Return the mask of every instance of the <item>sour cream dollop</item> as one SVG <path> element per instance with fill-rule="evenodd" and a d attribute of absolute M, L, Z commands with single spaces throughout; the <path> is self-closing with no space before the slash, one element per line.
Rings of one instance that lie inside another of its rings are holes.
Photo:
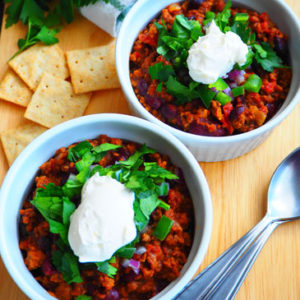
<path fill-rule="evenodd" d="M 133 200 L 134 202 L 134 193 L 127 188 L 121 183 L 114 179 L 108 176 L 101 176 L 97 173 L 87 180 L 82 189 L 81 202 L 79 206 L 71 216 L 68 238 L 71 247 L 73 251 L 79 258 L 79 262 L 100 262 L 111 258 L 115 251 L 134 240 L 137 234 L 134 219 Z"/>
<path fill-rule="evenodd" d="M 187 60 L 188 67 L 190 76 L 194 81 L 206 84 L 214 83 L 219 77 L 222 77 L 232 70 L 233 66 L 237 63 L 241 66 L 246 63 L 246 57 L 248 53 L 248 48 L 238 35 L 233 32 L 229 31 L 224 34 L 219 28 L 213 20 L 209 27 L 206 28 L 206 35 L 201 37 L 191 46 Z"/>

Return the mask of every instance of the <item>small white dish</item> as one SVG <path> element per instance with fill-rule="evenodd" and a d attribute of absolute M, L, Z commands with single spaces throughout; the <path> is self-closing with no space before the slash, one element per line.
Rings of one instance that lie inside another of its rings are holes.
<path fill-rule="evenodd" d="M 280 124 L 289 114 L 294 108 L 300 100 L 300 53 L 299 49 L 300 41 L 300 23 L 296 15 L 283 0 L 270 0 L 266 1 L 258 0 L 242 0 L 232 1 L 234 6 L 241 6 L 248 7 L 259 12 L 267 12 L 271 18 L 279 27 L 283 32 L 289 36 L 289 47 L 293 72 L 293 77 L 289 93 L 284 103 L 281 108 L 273 118 L 260 127 L 252 131 L 232 136 L 212 137 L 196 135 L 176 129 L 162 122 L 155 117 L 144 108 L 137 98 L 132 87 L 129 75 L 129 56 L 134 42 L 140 31 L 165 7 L 170 4 L 179 1 L 169 0 L 154 1 L 144 0 L 139 0 L 132 8 L 127 15 L 122 25 L 118 36 L 116 48 L 116 63 L 117 71 L 121 85 L 129 104 L 132 114 L 150 121 L 169 131 L 181 140 L 191 151 L 195 156 L 198 161 L 222 161 L 234 158 L 242 155 L 252 150 L 265 140 L 270 134 L 274 128 Z"/>
<path fill-rule="evenodd" d="M 169 285 L 153 299 L 171 299 L 189 282 L 199 267 L 207 250 L 212 228 L 212 211 L 211 198 L 207 182 L 199 165 L 188 149 L 176 138 L 168 132 L 156 125 L 135 117 L 116 114 L 100 114 L 77 118 L 61 124 L 45 132 L 26 147 L 10 168 L 2 184 L 0 196 L 0 251 L 2 259 L 9 273 L 16 283 L 29 298 L 36 300 L 49 300 L 54 299 L 33 277 L 25 265 L 18 243 L 18 230 L 19 210 L 32 185 L 33 180 L 41 164 L 48 160 L 54 155 L 57 149 L 85 139 L 94 138 L 101 134 L 106 134 L 112 137 L 116 137 L 146 144 L 160 152 L 168 155 L 174 164 L 182 169 L 193 201 L 195 214 L 195 229 L 193 245 L 187 262 L 181 272 L 181 276 Z"/>

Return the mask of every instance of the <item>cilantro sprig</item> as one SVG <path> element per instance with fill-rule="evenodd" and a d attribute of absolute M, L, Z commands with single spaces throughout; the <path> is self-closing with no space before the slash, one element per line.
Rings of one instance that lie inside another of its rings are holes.
<path fill-rule="evenodd" d="M 122 183 L 135 193 L 134 208 L 134 220 L 138 233 L 140 233 L 149 223 L 152 212 L 158 207 L 168 210 L 171 207 L 159 197 L 168 195 L 169 191 L 169 184 L 165 181 L 179 178 L 169 171 L 161 167 L 155 162 L 145 162 L 145 156 L 156 152 L 144 145 L 133 154 L 126 161 L 121 161 L 109 167 L 103 167 L 98 164 L 92 168 L 92 164 L 99 162 L 110 151 L 117 151 L 121 146 L 108 143 L 104 143 L 94 147 L 87 141 L 83 141 L 68 149 L 68 159 L 75 164 L 78 173 L 73 179 L 69 178 L 64 185 L 60 186 L 50 183 L 43 188 L 37 188 L 35 196 L 31 202 L 49 224 L 50 233 L 58 234 L 59 238 L 56 242 L 57 250 L 52 253 L 52 261 L 55 266 L 62 274 L 67 283 L 82 282 L 80 271 L 80 266 L 84 265 L 94 267 L 99 271 L 104 273 L 111 277 L 116 275 L 117 270 L 112 264 L 116 262 L 116 257 L 131 258 L 135 251 L 135 245 L 139 240 L 139 234 L 137 236 L 134 241 L 117 250 L 110 260 L 102 262 L 96 262 L 93 264 L 79 264 L 78 259 L 71 250 L 67 237 L 70 224 L 70 217 L 75 210 L 75 205 L 71 200 L 75 195 L 80 196 L 82 187 L 86 180 L 98 172 L 101 176 L 108 175 Z M 161 234 L 156 237 L 162 240 L 162 237 L 166 237 L 172 227 L 169 225 L 167 229 L 163 226 Z M 163 221 L 170 220 L 169 224 L 174 223 L 164 215 Z"/>
<path fill-rule="evenodd" d="M 102 1 L 106 3 L 109 3 L 116 8 L 123 11 L 125 8 L 123 4 L 118 0 L 61 0 L 57 1 L 53 0 L 3 0 L 7 5 L 5 13 L 7 14 L 5 27 L 7 28 L 15 24 L 20 20 L 24 25 L 28 26 L 28 30 L 25 39 L 19 39 L 18 44 L 19 50 L 14 54 L 12 58 L 18 54 L 36 43 L 41 42 L 47 45 L 51 45 L 58 42 L 57 34 L 64 25 L 66 23 L 71 23 L 74 19 L 74 11 L 79 8 L 87 5 L 96 3 L 98 1 Z"/>
<path fill-rule="evenodd" d="M 176 15 L 171 31 L 168 31 L 163 21 L 162 24 L 155 22 L 155 25 L 159 33 L 157 48 L 157 53 L 163 55 L 168 61 L 174 60 L 174 65 L 178 67 L 182 65 L 186 65 L 186 61 L 188 54 L 188 50 L 197 39 L 203 34 L 201 30 L 201 26 L 199 22 L 195 20 L 188 20 L 185 16 L 181 15 Z"/>

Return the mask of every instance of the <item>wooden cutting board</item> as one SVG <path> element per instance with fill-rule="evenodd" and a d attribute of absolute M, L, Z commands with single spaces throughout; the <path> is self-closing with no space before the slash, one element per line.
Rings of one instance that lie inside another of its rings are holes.
<path fill-rule="evenodd" d="M 300 104 L 295 109 L 282 124 L 275 129 L 267 141 L 251 152 L 241 157 L 226 162 L 208 163 L 200 163 L 207 178 L 212 196 L 214 213 L 212 237 L 207 254 L 199 270 L 200 271 L 220 255 L 227 248 L 254 226 L 265 214 L 268 184 L 274 170 L 284 157 L 300 145 Z M 241 288 L 236 299 L 244 300 L 251 299 L 281 300 L 286 299 L 293 300 L 300 299 L 300 220 L 282 225 L 275 231 L 263 249 Z M 107 43 L 111 38 L 101 30 L 80 16 L 77 16 L 74 22 L 63 29 L 59 35 L 60 45 L 63 50 L 86 48 Z M 130 114 L 125 98 L 119 89 L 96 92 L 85 114 L 110 112 Z M 6 62 L 17 49 L 16 43 L 18 38 L 24 36 L 25 28 L 20 24 L 5 30 L 3 21 L 3 26 L 0 38 L 0 78 L 2 78 L 7 68 Z M 8 128 L 12 128 L 24 122 L 24 109 L 0 100 L 0 132 Z M 9 276 L 0 258 L 0 300 L 21 300 L 28 299 L 15 284 Z M 6 173 L 8 166 L 3 151 L 0 145 L 0 177 L 1 183 Z M 300 16 L 300 0 L 284 0 L 291 6 L 298 16 Z"/>

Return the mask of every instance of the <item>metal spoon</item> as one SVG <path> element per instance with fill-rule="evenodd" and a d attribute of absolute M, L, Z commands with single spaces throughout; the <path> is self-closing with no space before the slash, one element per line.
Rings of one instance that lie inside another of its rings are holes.
<path fill-rule="evenodd" d="M 300 147 L 287 156 L 274 172 L 268 190 L 268 205 L 267 212 L 263 219 L 250 231 L 228 249 L 216 260 L 191 281 L 174 299 L 181 300 L 190 299 L 197 300 L 206 300 L 210 299 L 217 300 L 233 299 L 238 291 L 245 278 L 259 253 L 273 231 L 279 224 L 300 218 Z"/>

